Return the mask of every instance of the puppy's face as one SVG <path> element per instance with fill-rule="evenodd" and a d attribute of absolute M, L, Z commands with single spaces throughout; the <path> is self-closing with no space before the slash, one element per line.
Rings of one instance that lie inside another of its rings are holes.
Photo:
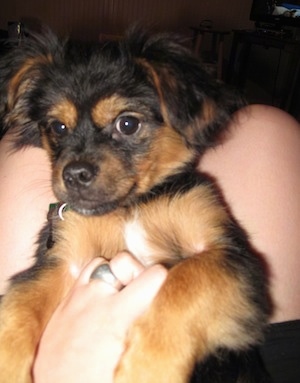
<path fill-rule="evenodd" d="M 124 81 L 120 76 L 115 87 L 109 86 L 109 92 L 103 91 L 101 84 L 112 83 L 111 77 L 117 73 L 108 74 L 96 73 L 99 78 L 95 84 L 89 84 L 91 94 L 76 97 L 84 81 L 83 77 L 77 90 L 72 89 L 72 81 L 67 81 L 66 92 L 58 88 L 54 92 L 55 84 L 49 84 L 46 90 L 55 93 L 46 109 L 42 108 L 41 119 L 39 123 L 42 145 L 49 153 L 53 169 L 53 189 L 59 200 L 65 201 L 74 209 L 84 214 L 101 214 L 119 206 L 125 206 L 132 202 L 137 196 L 148 191 L 155 185 L 174 172 L 184 163 L 191 160 L 193 151 L 188 148 L 182 136 L 164 122 L 160 113 L 157 95 L 150 85 Z M 137 94 L 138 88 L 142 88 L 141 96 Z M 46 104 L 47 97 L 41 101 Z"/>
<path fill-rule="evenodd" d="M 170 175 L 174 174 L 187 164 L 193 162 L 197 152 L 210 145 L 215 134 L 226 121 L 237 105 L 219 85 L 208 77 L 196 59 L 178 44 L 164 37 L 154 38 L 132 36 L 121 43 L 81 47 L 60 43 L 52 36 L 28 44 L 17 57 L 16 69 L 7 75 L 7 112 L 5 122 L 8 128 L 17 135 L 17 144 L 40 144 L 48 151 L 53 169 L 53 189 L 58 199 L 67 203 L 75 210 L 83 214 L 102 214 L 120 206 L 127 206 L 139 196 L 146 193 Z"/>

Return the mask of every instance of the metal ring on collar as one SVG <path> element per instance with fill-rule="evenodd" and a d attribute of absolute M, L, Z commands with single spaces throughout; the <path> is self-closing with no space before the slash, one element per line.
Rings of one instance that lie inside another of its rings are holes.
<path fill-rule="evenodd" d="M 110 267 L 109 263 L 104 263 L 100 265 L 91 273 L 90 280 L 97 279 L 99 279 L 112 286 L 117 290 L 121 290 L 124 286 L 117 278 L 113 273 Z"/>

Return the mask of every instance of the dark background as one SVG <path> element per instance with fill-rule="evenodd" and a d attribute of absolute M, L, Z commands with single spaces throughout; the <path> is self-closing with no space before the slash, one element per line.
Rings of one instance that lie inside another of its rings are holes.
<path fill-rule="evenodd" d="M 191 26 L 198 26 L 202 20 L 211 20 L 214 28 L 227 30 L 232 32 L 224 38 L 224 68 L 228 63 L 233 35 L 232 29 L 255 29 L 254 22 L 249 20 L 252 0 L 233 0 L 229 1 L 219 0 L 63 0 L 5 0 L 0 0 L 0 28 L 3 32 L 8 29 L 8 22 L 21 22 L 33 29 L 38 29 L 40 24 L 46 24 L 61 36 L 68 35 L 79 40 L 97 40 L 101 33 L 119 35 L 132 23 L 137 22 L 150 26 L 154 29 L 176 31 L 187 36 L 189 42 L 192 35 Z M 281 93 L 281 88 L 285 86 L 284 72 L 288 65 L 289 55 L 272 47 L 256 46 L 251 49 L 247 74 L 247 78 L 244 90 L 250 102 L 260 102 L 279 106 L 277 100 Z M 204 42 L 204 48 L 209 46 L 209 35 Z M 294 34 L 297 39 L 299 35 L 297 29 Z"/>

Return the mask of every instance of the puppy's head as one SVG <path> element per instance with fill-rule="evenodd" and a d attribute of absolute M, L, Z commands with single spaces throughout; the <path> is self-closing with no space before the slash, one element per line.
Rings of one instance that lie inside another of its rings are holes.
<path fill-rule="evenodd" d="M 169 176 L 178 172 L 186 165 L 194 162 L 197 154 L 213 144 L 219 132 L 223 130 L 231 115 L 240 105 L 238 99 L 222 85 L 210 78 L 193 55 L 175 40 L 163 35 L 147 36 L 139 32 L 130 34 L 124 41 L 90 45 L 78 45 L 67 42 L 60 42 L 49 32 L 42 38 L 31 39 L 19 50 L 8 57 L 2 72 L 6 86 L 2 94 L 1 111 L 5 127 L 15 136 L 16 146 L 28 145 L 41 145 L 48 151 L 53 169 L 53 188 L 57 198 L 70 204 L 72 208 L 84 214 L 101 214 L 120 206 L 127 206 L 138 196 L 149 191 Z"/>

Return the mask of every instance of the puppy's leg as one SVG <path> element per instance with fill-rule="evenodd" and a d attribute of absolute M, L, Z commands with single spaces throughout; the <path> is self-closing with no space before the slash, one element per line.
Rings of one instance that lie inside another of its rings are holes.
<path fill-rule="evenodd" d="M 122 216 L 118 214 L 109 214 L 103 217 L 84 217 L 72 212 L 67 212 L 64 216 L 65 220 L 57 223 L 53 231 L 54 246 L 44 254 L 45 248 L 41 249 L 42 257 L 32 268 L 18 276 L 14 281 L 9 291 L 1 303 L 0 308 L 0 383 L 31 383 L 31 369 L 36 349 L 43 331 L 54 310 L 74 283 L 74 279 L 84 265 L 96 256 L 103 256 L 109 259 L 124 247 L 121 234 L 122 226 Z"/>
<path fill-rule="evenodd" d="M 173 198 L 163 197 L 152 204 L 148 203 L 136 216 L 139 224 L 144 230 L 144 241 L 149 248 L 148 252 L 161 255 L 154 262 L 178 263 L 170 269 L 167 279 L 147 312 L 133 325 L 129 333 L 125 352 L 115 373 L 115 383 L 163 383 L 167 382 L 183 383 L 188 381 L 195 363 L 221 348 L 241 351 L 260 340 L 268 313 L 267 286 L 262 265 L 256 256 L 249 251 L 247 240 L 241 229 L 235 225 L 210 188 L 201 186 Z"/>
<path fill-rule="evenodd" d="M 19 280 L 14 283 L 1 303 L 0 314 L 0 379 L 1 383 L 32 383 L 31 372 L 32 364 L 41 335 L 50 317 L 66 291 L 67 284 L 72 282 L 66 276 L 68 275 L 65 263 L 48 262 L 46 266 L 41 269 L 37 266 L 35 266 L 23 275 L 27 280 Z"/>
<path fill-rule="evenodd" d="M 134 324 L 128 336 L 127 348 L 116 371 L 116 383 L 163 383 L 167 382 L 178 383 L 188 382 L 190 375 L 197 360 L 202 360 L 220 347 L 227 347 L 233 349 L 242 349 L 255 342 L 260 335 L 259 313 L 247 298 L 247 287 L 234 276 L 227 273 L 222 264 L 222 256 L 216 252 L 212 252 L 197 257 L 191 258 L 174 267 L 170 272 L 168 278 L 148 312 Z"/>

